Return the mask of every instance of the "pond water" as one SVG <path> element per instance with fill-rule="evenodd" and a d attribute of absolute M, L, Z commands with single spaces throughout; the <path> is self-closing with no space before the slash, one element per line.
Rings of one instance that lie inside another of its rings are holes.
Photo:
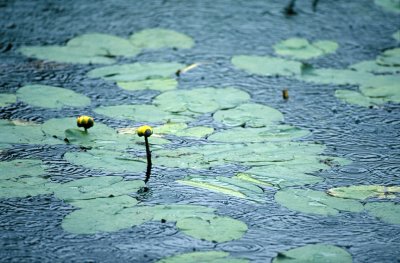
<path fill-rule="evenodd" d="M 235 87 L 250 94 L 250 101 L 272 107 L 283 113 L 285 124 L 312 131 L 301 140 L 325 145 L 324 155 L 351 159 L 351 164 L 311 173 L 323 179 L 319 182 L 293 188 L 323 191 L 336 187 L 355 185 L 400 186 L 400 105 L 391 102 L 375 107 L 362 107 L 345 103 L 334 96 L 335 90 L 343 87 L 306 82 L 289 76 L 266 76 L 251 74 L 232 65 L 231 58 L 236 55 L 274 56 L 274 44 L 290 38 L 299 37 L 311 40 L 332 40 L 340 45 L 336 52 L 308 60 L 313 67 L 343 69 L 354 63 L 374 59 L 384 51 L 400 46 L 392 36 L 400 27 L 400 14 L 388 11 L 368 0 L 352 1 L 320 1 L 314 12 L 310 1 L 297 1 L 295 7 L 297 15 L 285 16 L 282 11 L 288 1 L 215 1 L 208 0 L 196 1 L 163 0 L 157 1 L 15 1 L 0 2 L 0 23 L 3 30 L 0 36 L 0 93 L 14 93 L 26 84 L 39 84 L 66 88 L 87 96 L 92 101 L 89 106 L 52 109 L 31 106 L 20 100 L 0 109 L 0 119 L 19 119 L 41 123 L 54 118 L 72 117 L 87 114 L 115 129 L 147 123 L 108 117 L 94 111 L 96 107 L 127 104 L 150 104 L 159 91 L 149 90 L 129 91 L 118 87 L 115 83 L 98 78 L 89 78 L 86 73 L 103 65 L 45 62 L 24 56 L 16 50 L 22 46 L 64 45 L 70 38 L 93 32 L 110 34 L 126 38 L 143 29 L 159 27 L 173 30 L 191 36 L 195 42 L 192 48 L 146 50 L 133 57 L 117 57 L 117 64 L 162 61 L 186 64 L 201 63 L 178 78 L 178 89 L 187 90 L 206 87 Z M 214 208 L 216 214 L 236 219 L 245 223 L 249 229 L 241 238 L 227 242 L 212 242 L 186 235 L 177 229 L 174 222 L 149 221 L 137 226 L 125 228 L 114 232 L 101 232 L 93 234 L 75 234 L 64 230 L 61 225 L 64 217 L 77 208 L 51 194 L 35 195 L 23 198 L 0 198 L 0 257 L 3 262 L 154 262 L 168 256 L 197 251 L 226 251 L 234 258 L 243 258 L 253 262 L 270 262 L 280 252 L 310 244 L 324 243 L 342 248 L 351 254 L 354 262 L 400 262 L 400 225 L 387 223 L 365 212 L 341 212 L 335 216 L 327 216 L 290 210 L 275 201 L 276 188 L 265 188 L 260 203 L 178 183 L 187 176 L 200 173 L 192 169 L 167 168 L 155 165 L 148 186 L 150 191 L 137 195 L 139 203 L 145 205 L 168 204 L 191 204 Z M 71 164 L 63 156 L 68 151 L 77 151 L 76 146 L 63 144 L 46 144 L 40 145 L 15 144 L 0 152 L 0 159 L 7 162 L 16 159 L 40 159 L 47 166 L 45 176 L 55 183 L 63 183 L 91 176 L 122 176 L 128 179 L 144 179 L 144 172 L 126 173 L 94 170 Z M 203 175 L 230 177 L 244 170 L 242 165 L 228 164 L 201 171 Z M 183 146 L 196 146 L 210 143 L 205 139 L 196 140 L 178 137 L 172 137 L 172 143 L 166 147 L 172 152 Z M 220 131 L 224 126 L 214 120 L 210 112 L 197 117 L 191 126 L 206 125 Z M 282 89 L 289 89 L 289 101 L 282 100 Z M 144 154 L 145 150 L 143 146 L 132 150 Z M 347 85 L 345 89 L 358 90 L 355 86 Z M 399 203 L 398 195 L 389 202 Z"/>

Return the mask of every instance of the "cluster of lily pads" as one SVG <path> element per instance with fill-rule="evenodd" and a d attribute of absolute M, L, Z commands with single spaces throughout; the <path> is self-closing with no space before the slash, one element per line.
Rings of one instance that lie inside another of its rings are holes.
<path fill-rule="evenodd" d="M 337 43 L 330 41 L 317 41 L 310 44 L 306 39 L 298 38 L 291 38 L 275 45 L 274 48 L 277 55 L 291 58 L 289 59 L 280 57 L 245 55 L 237 55 L 232 58 L 232 64 L 238 68 L 244 70 L 249 73 L 266 76 L 283 76 L 296 78 L 302 81 L 327 85 L 331 84 L 349 86 L 347 85 L 357 86 L 360 92 L 351 90 L 343 89 L 336 90 L 335 95 L 338 98 L 348 103 L 366 107 L 383 104 L 387 102 L 400 102 L 400 89 L 398 89 L 398 83 L 400 83 L 400 48 L 394 48 L 386 50 L 374 60 L 363 61 L 350 66 L 346 69 L 320 68 L 315 68 L 310 64 L 306 60 L 334 52 L 338 47 Z M 396 38 L 396 32 L 393 36 Z"/>
<path fill-rule="evenodd" d="M 149 142 L 153 144 L 153 165 L 171 168 L 191 169 L 192 175 L 176 181 L 182 184 L 205 189 L 260 203 L 265 201 L 265 191 L 276 191 L 275 200 L 285 207 L 300 212 L 324 215 L 335 215 L 342 211 L 359 212 L 364 210 L 386 222 L 399 224 L 400 205 L 389 202 L 368 203 L 364 206 L 358 201 L 373 197 L 394 198 L 400 187 L 363 186 L 330 189 L 328 193 L 317 191 L 292 188 L 322 182 L 322 178 L 311 174 L 338 165 L 346 165 L 349 161 L 341 158 L 323 155 L 324 145 L 297 140 L 307 136 L 310 132 L 283 123 L 283 114 L 274 108 L 251 102 L 250 94 L 233 87 L 212 87 L 183 90 L 177 89 L 178 82 L 173 77 L 174 73 L 185 65 L 168 62 L 154 62 L 104 66 L 88 72 L 87 76 L 115 82 L 125 90 L 152 89 L 161 92 L 149 105 L 133 104 L 102 106 L 94 109 L 95 113 L 106 118 L 153 124 L 155 136 Z M 142 224 L 152 220 L 175 223 L 177 228 L 185 234 L 196 238 L 217 242 L 225 242 L 241 238 L 247 230 L 247 225 L 238 220 L 216 215 L 214 209 L 200 206 L 168 204 L 149 206 L 139 204 L 134 195 L 145 183 L 137 180 L 125 180 L 119 176 L 93 177 L 81 179 L 62 184 L 51 182 L 43 177 L 45 173 L 41 160 L 15 160 L 8 162 L 0 162 L 0 169 L 6 173 L 0 180 L 1 198 L 22 197 L 44 194 L 51 194 L 78 209 L 64 217 L 62 226 L 66 231 L 77 234 L 90 234 L 100 232 L 110 232 Z M 88 132 L 75 128 L 75 118 L 49 119 L 42 124 L 20 121 L 0 120 L 0 147 L 5 150 L 15 144 L 67 144 L 79 146 L 73 147 L 63 156 L 69 163 L 87 168 L 122 173 L 143 173 L 146 168 L 145 158 L 132 152 L 144 150 L 133 126 L 115 129 L 99 122 Z M 23 54 L 41 59 L 67 63 L 95 63 L 108 64 L 115 63 L 118 56 L 134 56 L 144 49 L 173 48 L 190 48 L 194 43 L 191 38 L 173 31 L 161 29 L 152 29 L 136 33 L 128 39 L 102 34 L 88 34 L 74 38 L 64 46 L 24 47 L 20 50 Z M 303 63 L 296 60 L 309 59 L 334 52 L 339 46 L 333 41 L 316 41 L 311 43 L 304 39 L 290 39 L 274 46 L 277 55 L 292 57 L 293 61 L 275 57 L 235 56 L 232 60 L 233 64 L 255 74 L 293 76 L 308 80 L 319 75 L 321 79 L 329 78 L 329 71 L 305 68 Z M 21 101 L 34 107 L 57 109 L 65 107 L 85 107 L 91 104 L 90 98 L 68 89 L 42 85 L 28 85 L 19 89 L 16 94 L 0 94 L 0 107 Z M 342 262 L 351 262 L 351 256 L 344 250 L 330 245 L 318 244 L 294 249 L 280 254 L 273 262 L 289 262 L 294 258 L 301 260 L 318 257 L 329 258 Z M 185 262 L 189 259 L 212 259 L 216 262 L 247 262 L 247 259 L 235 259 L 221 251 L 209 251 L 184 254 L 164 259 L 159 262 Z M 230 164 L 241 165 L 242 170 L 232 176 L 205 176 L 203 170 Z M 163 147 L 177 137 L 205 142 L 194 146 L 169 149 Z M 213 127 L 191 125 L 198 117 L 209 117 L 221 129 L 216 131 Z M 383 54 L 380 60 L 397 65 L 397 58 Z M 347 84 L 347 70 L 340 79 Z"/>

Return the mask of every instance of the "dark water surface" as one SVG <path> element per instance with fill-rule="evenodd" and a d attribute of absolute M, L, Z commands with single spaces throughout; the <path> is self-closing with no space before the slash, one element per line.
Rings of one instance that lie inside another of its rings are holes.
<path fill-rule="evenodd" d="M 109 125 L 115 127 L 133 123 L 117 122 L 97 115 L 91 110 L 97 106 L 130 103 L 149 103 L 158 92 L 148 91 L 130 92 L 117 88 L 115 84 L 101 80 L 88 79 L 84 74 L 97 66 L 45 63 L 24 57 L 15 51 L 22 45 L 64 44 L 68 39 L 89 32 L 107 33 L 125 37 L 144 28 L 163 27 L 187 34 L 194 38 L 196 45 L 190 50 L 145 52 L 132 59 L 120 59 L 120 63 L 143 61 L 166 61 L 186 63 L 208 62 L 201 67 L 184 75 L 179 82 L 180 89 L 214 86 L 218 87 L 235 86 L 250 93 L 253 101 L 271 106 L 284 113 L 286 123 L 314 131 L 306 140 L 319 141 L 327 145 L 326 154 L 349 158 L 354 163 L 316 174 L 327 180 L 310 187 L 319 190 L 354 184 L 400 185 L 400 104 L 388 104 L 378 109 L 361 108 L 342 103 L 334 97 L 335 86 L 308 84 L 294 79 L 257 77 L 236 69 L 230 64 L 230 57 L 240 54 L 273 55 L 273 45 L 282 40 L 297 36 L 312 40 L 327 39 L 338 42 L 340 46 L 336 53 L 309 61 L 319 67 L 344 68 L 353 63 L 374 58 L 385 49 L 396 47 L 391 35 L 400 28 L 400 16 L 383 11 L 370 0 L 344 1 L 320 1 L 316 12 L 312 12 L 311 1 L 297 1 L 298 15 L 287 18 L 281 13 L 287 1 L 247 1 L 209 0 L 187 1 L 172 0 L 90 1 L 0 1 L 0 92 L 14 92 L 25 84 L 34 83 L 63 87 L 86 95 L 92 99 L 92 105 L 84 109 L 65 108 L 61 111 L 35 108 L 20 102 L 0 110 L 0 118 L 33 120 L 41 122 L 55 117 L 76 116 L 84 112 Z M 116 232 L 91 235 L 73 235 L 62 230 L 60 221 L 74 209 L 51 195 L 0 200 L 0 262 L 153 262 L 169 255 L 194 251 L 223 250 L 255 262 L 268 262 L 281 251 L 312 243 L 328 243 L 342 247 L 351 253 L 355 262 L 400 262 L 400 225 L 386 224 L 365 213 L 342 213 L 335 217 L 308 215 L 288 210 L 275 202 L 273 198 L 275 192 L 266 193 L 266 203 L 262 205 L 212 192 L 177 185 L 174 181 L 190 174 L 188 170 L 154 168 L 150 182 L 151 192 L 142 199 L 145 204 L 171 203 L 204 205 L 216 208 L 217 214 L 230 216 L 245 222 L 250 230 L 239 240 L 218 244 L 191 238 L 178 231 L 172 223 L 153 222 Z M 39 158 L 49 165 L 48 176 L 58 183 L 99 173 L 68 164 L 62 157 L 69 146 L 52 146 L 16 146 L 7 153 L 0 155 L 2 161 L 17 158 Z M 236 167 L 209 170 L 210 175 L 233 175 Z M 281 98 L 282 88 L 290 88 L 290 100 L 285 103 Z M 204 118 L 203 124 L 213 124 L 210 118 Z M 197 142 L 180 141 L 175 143 L 193 144 Z M 137 175 L 124 174 L 139 179 Z"/>

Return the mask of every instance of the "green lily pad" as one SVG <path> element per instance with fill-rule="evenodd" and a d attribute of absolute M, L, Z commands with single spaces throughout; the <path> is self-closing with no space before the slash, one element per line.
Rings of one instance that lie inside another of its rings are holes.
<path fill-rule="evenodd" d="M 377 57 L 377 62 L 379 65 L 395 67 L 399 67 L 400 65 L 400 48 L 393 48 L 395 49 L 391 49 L 387 50 Z M 400 2 L 399 5 L 399 13 L 400 11 Z"/>
<path fill-rule="evenodd" d="M 392 66 L 379 65 L 376 60 L 369 60 L 367 61 L 362 61 L 358 63 L 349 66 L 350 69 L 353 69 L 361 72 L 365 72 L 383 74 L 388 73 L 392 74 L 400 72 L 400 66 L 396 67 Z"/>
<path fill-rule="evenodd" d="M 279 111 L 273 108 L 261 104 L 251 103 L 243 104 L 233 109 L 221 110 L 217 111 L 213 116 L 214 119 L 228 126 L 237 126 L 258 128 L 262 127 L 282 121 L 283 121 L 283 114 Z"/>
<path fill-rule="evenodd" d="M 351 70 L 345 69 L 334 69 L 327 68 L 323 69 L 312 69 L 305 71 L 301 75 L 297 75 L 296 78 L 307 82 L 311 82 L 321 84 L 347 85 L 358 85 L 362 84 L 367 83 L 372 79 L 376 77 L 376 76 L 370 73 Z"/>
<path fill-rule="evenodd" d="M 18 178 L 13 178 L 4 180 L 0 180 L 0 198 L 11 198 L 20 197 L 20 198 L 45 194 L 51 194 L 58 185 L 59 184 L 52 183 L 45 179 L 37 177 L 20 177 Z"/>
<path fill-rule="evenodd" d="M 249 94 L 236 88 L 229 87 L 227 88 L 201 88 L 190 90 L 178 90 L 165 92 L 156 97 L 153 102 L 157 107 L 163 110 L 175 113 L 185 112 L 187 111 L 200 114 L 205 113 L 214 112 L 219 109 L 229 109 L 249 100 L 250 98 Z"/>
<path fill-rule="evenodd" d="M 1 93 L 0 96 L 0 107 L 4 107 L 12 104 L 15 103 L 17 98 L 15 94 L 11 94 Z"/>
<path fill-rule="evenodd" d="M 63 63 L 90 64 L 111 64 L 116 61 L 112 58 L 108 57 L 107 51 L 103 49 L 91 49 L 87 47 L 77 46 L 61 46 L 51 45 L 49 46 L 25 46 L 21 47 L 18 51 L 24 55 L 29 57 L 33 57 L 41 60 L 58 62 Z"/>
<path fill-rule="evenodd" d="M 333 216 L 339 214 L 340 211 L 361 212 L 364 208 L 362 204 L 354 200 L 338 198 L 330 196 L 323 192 L 316 191 L 308 189 L 309 190 L 291 189 L 286 189 L 278 191 L 275 195 L 275 200 L 280 204 L 292 210 L 297 211 L 304 213 L 311 214 L 317 214 L 327 216 Z"/>
<path fill-rule="evenodd" d="M 269 187 L 273 186 L 272 184 L 265 182 L 261 180 L 259 180 L 255 178 L 251 175 L 246 173 L 238 173 L 234 178 L 240 179 L 240 180 L 249 182 L 256 185 L 263 187 Z"/>
<path fill-rule="evenodd" d="M 334 263 L 338 262 L 345 263 L 352 263 L 352 257 L 350 253 L 343 249 L 336 246 L 325 244 L 313 244 L 304 246 L 288 250 L 288 251 L 278 253 L 278 256 L 271 263 L 318 263 L 322 262 L 327 263 Z"/>
<path fill-rule="evenodd" d="M 298 128 L 288 125 L 269 125 L 264 128 L 245 128 L 239 127 L 221 131 L 210 135 L 207 139 L 211 141 L 227 142 L 232 143 L 255 143 L 273 141 L 288 141 L 299 138 L 304 137 L 310 134 L 310 132 L 306 130 Z"/>
<path fill-rule="evenodd" d="M 131 64 L 117 65 L 102 67 L 89 71 L 87 75 L 92 78 L 102 78 L 113 81 L 122 82 L 138 81 L 142 80 L 170 78 L 178 69 L 183 67 L 184 65 L 178 63 L 158 62 L 154 62 L 152 63 L 135 63 Z"/>
<path fill-rule="evenodd" d="M 122 88 L 126 90 L 132 91 L 141 90 L 155 90 L 163 92 L 165 91 L 177 89 L 178 83 L 175 79 L 169 78 L 160 78 L 158 79 L 149 79 L 136 81 L 122 82 L 117 82 L 117 85 Z"/>
<path fill-rule="evenodd" d="M 183 231 L 187 235 L 200 239 L 204 239 L 208 241 L 214 241 L 219 243 L 224 242 L 230 241 L 241 238 L 245 234 L 247 230 L 247 225 L 241 221 L 226 217 L 214 216 L 205 219 L 198 217 L 190 217 L 182 219 L 177 221 L 176 226 L 179 230 Z"/>
<path fill-rule="evenodd" d="M 136 199 L 128 195 L 118 195 L 120 196 L 110 197 L 102 197 L 91 199 L 67 199 L 67 200 L 71 205 L 84 209 L 90 209 L 97 210 L 101 209 L 108 210 L 112 210 L 130 207 L 135 206 L 138 202 Z M 128 181 L 123 181 L 126 182 L 130 182 Z"/>
<path fill-rule="evenodd" d="M 335 97 L 347 103 L 364 107 L 367 107 L 375 105 L 380 105 L 386 102 L 382 99 L 376 98 L 371 98 L 367 96 L 365 96 L 361 93 L 355 91 L 349 90 L 336 90 L 335 93 Z"/>
<path fill-rule="evenodd" d="M 400 224 L 400 205 L 393 202 L 375 202 L 371 203 L 367 203 L 365 206 L 366 211 L 373 216 L 377 217 L 380 220 L 387 223 L 392 224 Z"/>
<path fill-rule="evenodd" d="M 229 257 L 229 253 L 221 251 L 208 251 L 206 252 L 194 252 L 176 255 L 164 258 L 156 262 L 157 263 L 185 263 L 189 262 L 216 263 L 246 263 L 250 262 L 246 259 L 242 259 L 234 258 Z"/>
<path fill-rule="evenodd" d="M 201 138 L 213 133 L 214 129 L 210 127 L 202 126 L 197 126 L 188 128 L 187 124 L 183 123 L 177 123 L 169 122 L 165 124 L 154 128 L 153 131 L 154 134 L 165 134 L 178 136 L 187 137 Z"/>
<path fill-rule="evenodd" d="M 396 31 L 395 33 L 393 33 L 392 37 L 399 42 L 400 42 L 400 30 Z"/>
<path fill-rule="evenodd" d="M 0 180 L 15 179 L 21 177 L 36 177 L 41 175 L 45 173 L 43 164 L 41 160 L 27 159 L 16 159 L 16 160 L 0 162 L 0 169 L 1 171 Z"/>
<path fill-rule="evenodd" d="M 400 186 L 391 186 L 387 187 L 378 185 L 352 185 L 354 186 L 342 187 L 332 188 L 327 191 L 328 194 L 336 197 L 353 199 L 362 200 L 373 197 L 384 198 L 396 198 L 395 193 L 400 193 Z"/>
<path fill-rule="evenodd" d="M 233 65 L 240 69 L 244 70 L 250 74 L 254 74 L 268 76 L 288 76 L 299 75 L 302 70 L 302 63 L 295 61 L 286 60 L 281 58 L 266 56 L 253 56 L 239 55 L 233 57 L 231 61 Z"/>
<path fill-rule="evenodd" d="M 327 54 L 335 52 L 338 47 L 338 43 L 331 41 L 317 41 L 311 44 L 307 39 L 299 38 L 291 38 L 274 45 L 274 49 L 276 54 L 284 56 L 288 56 L 297 59 L 309 59 L 321 56 Z"/>
<path fill-rule="evenodd" d="M 104 50 L 106 53 L 105 57 L 122 56 L 134 56 L 138 54 L 141 50 L 139 48 L 135 47 L 131 44 L 129 40 L 112 35 L 97 33 L 88 33 L 90 34 L 85 34 L 74 38 L 67 42 L 67 47 L 81 47 L 82 49 L 86 48 L 88 50 Z"/>
<path fill-rule="evenodd" d="M 385 10 L 390 12 L 399 13 L 400 13 L 400 4 L 398 0 L 374 0 L 374 3 L 379 6 L 380 6 Z"/>
<path fill-rule="evenodd" d="M 143 181 L 139 180 L 129 181 L 124 181 L 122 177 L 118 176 L 105 176 L 101 177 L 91 177 L 80 179 L 66 183 L 60 185 L 55 191 L 55 195 L 56 197 L 65 201 L 70 202 L 78 200 L 85 200 L 90 199 L 110 197 L 115 197 L 135 193 L 141 188 L 145 185 Z M 82 202 L 76 206 L 80 207 L 85 206 Z"/>
<path fill-rule="evenodd" d="M 84 107 L 90 105 L 91 101 L 89 98 L 84 95 L 75 92 L 71 90 L 57 87 L 42 85 L 28 85 L 21 88 L 17 91 L 17 95 L 18 99 L 30 105 L 38 107 L 47 108 L 53 108 L 60 109 L 63 107 Z"/>
<path fill-rule="evenodd" d="M 175 48 L 185 49 L 193 47 L 194 43 L 192 38 L 184 34 L 171 30 L 159 28 L 154 28 L 150 29 L 146 29 L 139 32 L 135 33 L 130 37 L 130 41 L 132 45 L 139 48 L 148 49 Z"/>
<path fill-rule="evenodd" d="M 130 120 L 137 122 L 154 123 L 161 122 L 188 122 L 192 120 L 191 117 L 174 114 L 165 111 L 153 105 L 117 105 L 115 106 L 111 106 L 99 107 L 93 110 L 97 113 L 108 117 L 113 118 L 121 120 L 125 119 Z"/>

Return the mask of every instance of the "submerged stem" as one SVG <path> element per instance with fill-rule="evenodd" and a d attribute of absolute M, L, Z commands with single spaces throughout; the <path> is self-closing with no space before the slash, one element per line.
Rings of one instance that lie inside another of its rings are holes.
<path fill-rule="evenodd" d="M 149 145 L 148 138 L 147 136 L 143 136 L 145 137 L 146 152 L 147 162 L 147 166 L 146 177 L 144 181 L 146 184 L 149 181 L 151 173 L 152 164 L 151 157 L 151 153 Z"/>

